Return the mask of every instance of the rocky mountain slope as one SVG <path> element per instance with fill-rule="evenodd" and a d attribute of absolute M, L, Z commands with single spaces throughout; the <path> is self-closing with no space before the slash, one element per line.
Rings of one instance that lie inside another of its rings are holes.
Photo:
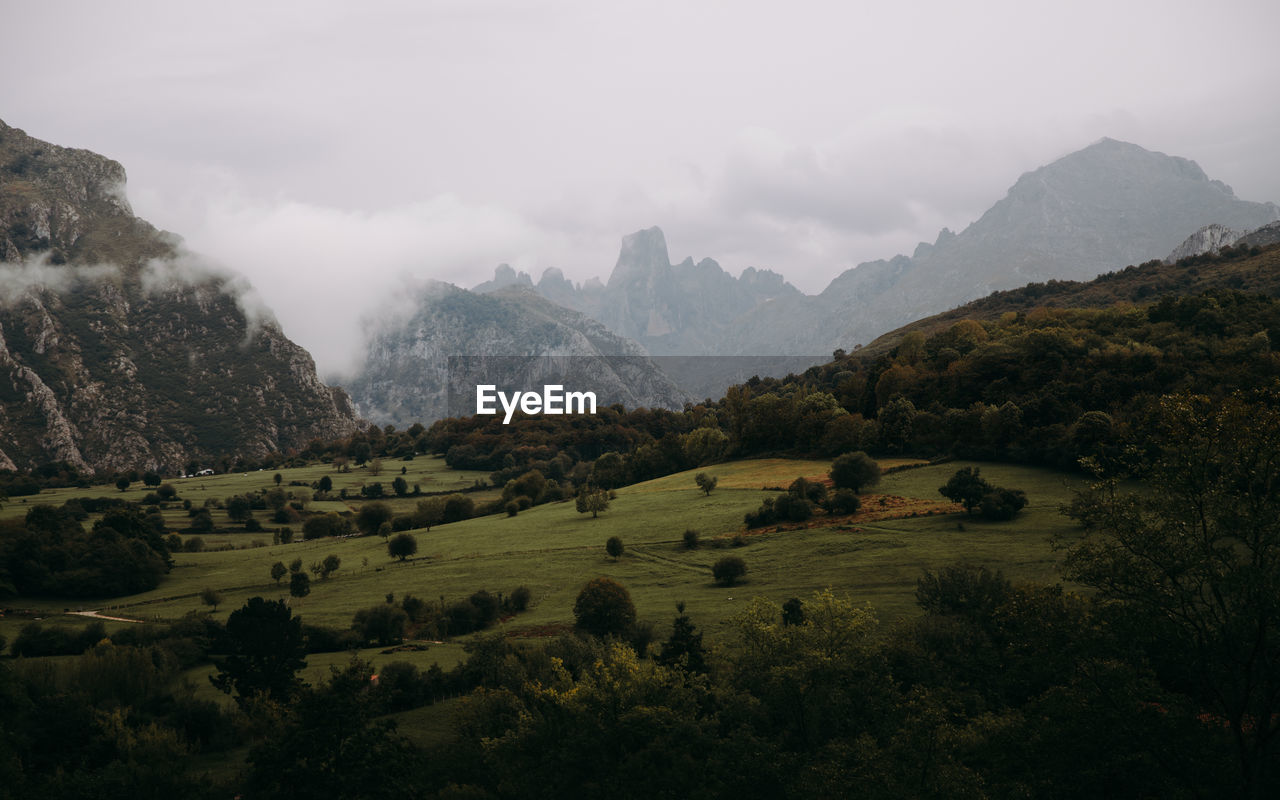
<path fill-rule="evenodd" d="M 65 461 L 81 469 L 154 468 L 179 471 L 192 462 L 211 465 L 221 457 L 239 454 L 254 456 L 352 432 L 358 423 L 346 393 L 320 383 L 310 355 L 285 337 L 269 312 L 254 303 L 243 282 L 182 251 L 179 240 L 134 216 L 125 196 L 125 170 L 118 163 L 88 151 L 52 146 L 0 121 L 0 468 L 25 468 L 51 461 Z"/>
<path fill-rule="evenodd" d="M 448 284 L 432 283 L 421 288 L 408 314 L 381 319 L 369 333 L 368 353 L 361 373 L 345 383 L 362 415 L 378 423 L 403 425 L 474 413 L 475 384 L 493 384 L 503 391 L 521 390 L 538 391 L 545 384 L 562 384 L 566 391 L 594 391 L 601 409 L 608 404 L 679 409 L 690 398 L 652 363 L 643 347 L 608 330 L 605 326 L 578 312 L 557 305 L 526 288 L 514 285 L 486 294 L 477 294 Z"/>
<path fill-rule="evenodd" d="M 921 244 L 911 256 L 865 263 L 838 276 L 815 300 L 807 303 L 804 316 L 820 322 L 808 325 L 829 344 L 848 349 L 902 324 L 998 290 L 1044 280 L 1086 280 L 1107 271 L 1164 257 L 1191 232 L 1211 223 L 1246 230 L 1280 219 L 1280 206 L 1238 200 L 1228 185 L 1212 180 L 1192 161 L 1145 150 L 1137 145 L 1106 139 L 1022 176 L 1000 201 L 958 235 L 944 230 L 933 245 Z M 750 330 L 740 332 L 750 342 Z M 769 344 L 757 337 L 758 347 Z"/>
<path fill-rule="evenodd" d="M 1280 222 L 1273 222 L 1250 231 L 1239 231 L 1217 224 L 1205 226 L 1191 235 L 1176 248 L 1164 259 L 1165 263 L 1172 264 L 1183 258 L 1206 254 L 1217 254 L 1225 248 L 1238 246 L 1249 247 L 1255 246 L 1264 247 L 1280 242 Z"/>

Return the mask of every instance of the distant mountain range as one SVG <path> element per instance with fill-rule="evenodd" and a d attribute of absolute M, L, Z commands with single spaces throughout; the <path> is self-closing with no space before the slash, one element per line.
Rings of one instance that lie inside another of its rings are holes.
<path fill-rule="evenodd" d="M 120 164 L 93 153 L 50 145 L 0 122 L 0 469 L 24 468 L 60 460 L 82 469 L 154 468 L 178 472 L 193 462 L 210 467 L 220 458 L 304 447 L 311 439 L 336 437 L 354 431 L 358 421 L 345 392 L 320 383 L 311 356 L 284 336 L 274 319 L 246 295 L 241 281 L 212 269 L 181 250 L 179 240 L 134 216 L 124 194 L 125 172 Z"/>
<path fill-rule="evenodd" d="M 212 268 L 181 248 L 180 240 L 135 217 L 124 196 L 124 168 L 105 157 L 44 143 L 0 122 L 0 470 L 60 460 L 82 468 L 182 467 L 237 455 L 255 455 L 351 433 L 367 419 L 399 426 L 471 410 L 457 407 L 459 391 L 481 380 L 520 389 L 557 381 L 576 391 L 596 391 L 602 404 L 676 408 L 752 377 L 799 371 L 912 322 L 1002 290 L 1040 281 L 1084 280 L 1128 265 L 1280 240 L 1280 206 L 1238 200 L 1228 186 L 1208 178 L 1195 163 L 1108 138 L 1020 177 L 1002 200 L 958 234 L 945 230 L 910 255 L 866 263 L 838 275 L 819 295 L 804 295 L 774 271 L 748 268 L 735 278 L 711 259 L 671 264 L 663 234 L 656 226 L 628 235 L 608 279 L 575 284 L 551 268 L 538 281 L 505 265 L 472 292 L 444 284 L 423 286 L 405 313 L 381 319 L 368 331 L 368 353 L 360 373 L 346 383 L 355 399 L 318 381 L 311 356 L 285 337 L 269 311 L 254 303 L 241 280 Z"/>
<path fill-rule="evenodd" d="M 863 263 L 838 275 L 820 295 L 804 296 L 775 272 L 747 269 L 737 280 L 709 259 L 670 264 L 661 231 L 654 227 L 628 236 L 607 283 L 593 280 L 575 288 L 558 270 L 548 270 L 535 285 L 528 275 L 500 266 L 494 280 L 476 287 L 477 292 L 519 283 L 558 303 L 576 308 L 659 354 L 735 356 L 828 356 L 836 348 L 851 349 L 895 328 L 998 290 L 1051 279 L 1084 281 L 1108 270 L 1165 257 L 1193 232 L 1212 223 L 1233 230 L 1235 236 L 1280 219 L 1280 206 L 1237 199 L 1229 186 L 1211 179 L 1192 161 L 1146 150 L 1134 144 L 1105 139 L 1022 176 L 1001 200 L 959 234 L 944 229 L 933 244 L 921 243 L 912 255 Z"/>

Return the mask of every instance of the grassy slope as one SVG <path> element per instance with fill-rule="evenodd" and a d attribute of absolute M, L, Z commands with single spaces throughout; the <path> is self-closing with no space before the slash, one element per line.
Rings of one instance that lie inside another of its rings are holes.
<path fill-rule="evenodd" d="M 1052 532 L 1069 532 L 1073 525 L 1056 511 L 1069 497 L 1069 479 L 1055 472 L 1007 465 L 983 465 L 983 474 L 996 484 L 1025 489 L 1032 503 L 1013 523 L 987 523 L 954 513 L 916 518 L 842 521 L 805 530 L 753 532 L 745 548 L 721 549 L 710 546 L 710 540 L 740 532 L 743 513 L 755 509 L 766 495 L 758 486 L 784 486 L 798 475 L 821 477 L 828 462 L 767 459 L 721 465 L 703 470 L 719 477 L 719 487 L 708 497 L 695 488 L 692 471 L 621 489 L 611 508 L 597 519 L 576 513 L 571 502 L 540 506 L 513 517 L 486 517 L 418 532 L 419 556 L 401 564 L 390 559 L 380 537 L 325 540 L 249 549 L 177 554 L 175 568 L 158 590 L 101 604 L 127 616 L 165 619 L 204 609 L 196 594 L 205 587 L 220 588 L 225 598 L 217 613 L 224 616 L 252 596 L 288 596 L 268 578 L 270 564 L 300 558 L 308 565 L 333 552 L 342 558 L 343 568 L 327 581 L 314 581 L 311 595 L 293 604 L 306 621 L 345 628 L 355 611 L 383 601 L 388 592 L 455 601 L 479 589 L 507 592 L 524 583 L 534 592 L 533 608 L 505 625 L 511 632 L 536 632 L 572 623 L 571 604 L 583 582 L 600 575 L 611 576 L 630 588 L 641 618 L 655 622 L 664 637 L 677 600 L 685 600 L 694 619 L 715 640 L 747 598 L 761 594 L 779 602 L 828 585 L 874 604 L 886 619 L 912 614 L 914 584 L 921 570 L 963 559 L 995 565 L 1015 579 L 1055 580 L 1054 556 L 1047 539 Z M 937 489 L 962 462 L 891 473 L 864 501 L 867 511 L 879 512 L 877 493 L 938 501 Z M 709 566 L 730 552 L 745 559 L 749 570 L 745 583 L 727 590 L 712 585 Z M 227 495 L 270 482 L 271 472 L 203 479 L 208 493 Z M 628 549 L 617 563 L 603 553 L 607 537 L 619 535 Z M 57 601 L 18 601 L 12 605 L 56 613 L 69 604 Z M 704 545 L 695 551 L 684 550 L 680 539 L 687 528 L 700 530 Z M 236 484 L 259 476 L 256 484 Z M 469 473 L 456 479 L 469 485 Z"/>

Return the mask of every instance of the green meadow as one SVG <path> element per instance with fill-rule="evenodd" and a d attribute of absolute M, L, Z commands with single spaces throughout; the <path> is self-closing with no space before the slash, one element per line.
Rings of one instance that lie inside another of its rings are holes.
<path fill-rule="evenodd" d="M 654 623 L 658 637 L 664 637 L 680 600 L 712 643 L 723 638 L 737 611 L 752 597 L 764 596 L 778 603 L 828 586 L 872 605 L 885 620 L 915 615 L 914 588 L 921 571 L 960 561 L 989 565 L 1015 580 L 1057 581 L 1053 535 L 1070 535 L 1076 525 L 1058 512 L 1080 479 L 1048 470 L 999 464 L 952 462 L 892 472 L 863 496 L 863 513 L 828 523 L 819 515 L 808 528 L 745 530 L 742 517 L 771 495 L 764 487 L 784 487 L 797 477 L 823 478 L 828 461 L 756 459 L 706 467 L 619 489 L 608 510 L 597 518 L 577 513 L 572 501 L 537 506 L 512 517 L 493 515 L 412 532 L 418 543 L 418 554 L 403 562 L 390 558 L 381 536 L 329 539 L 272 546 L 270 529 L 260 533 L 203 534 L 208 545 L 231 548 L 174 555 L 174 569 L 154 591 L 100 602 L 15 599 L 10 605 L 46 617 L 51 623 L 82 625 L 85 619 L 63 615 L 64 610 L 99 610 L 105 614 L 143 620 L 171 620 L 190 612 L 213 613 L 197 597 L 204 588 L 217 589 L 224 597 L 215 614 L 222 618 L 253 596 L 288 598 L 287 581 L 278 584 L 268 575 L 271 564 L 301 559 L 305 567 L 333 553 L 342 567 L 327 580 L 312 580 L 310 595 L 290 602 L 305 622 L 346 628 L 356 611 L 407 594 L 453 602 L 481 589 L 504 594 L 523 584 L 533 592 L 531 609 L 501 624 L 503 633 L 525 636 L 545 635 L 571 625 L 573 600 L 586 580 L 610 576 L 629 588 L 641 619 Z M 991 483 L 1026 491 L 1030 505 L 1011 522 L 993 522 L 929 506 L 945 502 L 936 491 L 955 470 L 976 465 Z M 335 481 L 334 493 L 378 480 L 388 486 L 404 465 L 409 484 L 419 483 L 425 493 L 470 487 L 482 474 L 449 470 L 439 458 L 419 458 L 409 462 L 385 461 L 379 477 L 320 466 L 281 470 L 283 485 L 313 482 L 326 473 Z M 181 500 L 202 501 L 274 487 L 273 471 L 172 480 Z M 3 514 L 24 513 L 31 502 L 59 503 L 76 496 L 122 495 L 139 500 L 144 491 L 96 488 L 45 492 L 23 504 L 10 501 Z M 743 558 L 749 570 L 740 584 L 727 588 L 714 585 L 710 566 L 729 553 Z M 0 633 L 12 639 L 29 615 L 0 619 Z M 717 477 L 718 487 L 707 496 L 693 482 L 697 471 Z M 621 537 L 626 552 L 615 561 L 604 552 L 610 536 Z M 688 550 L 681 539 L 688 528 L 699 531 L 700 547 Z M 408 513 L 416 501 L 411 498 L 390 501 L 398 513 Z M 896 510 L 881 497 L 923 501 Z M 430 663 L 442 649 L 413 654 Z M 180 502 L 165 513 L 185 520 Z M 359 509 L 354 498 L 342 506 Z"/>

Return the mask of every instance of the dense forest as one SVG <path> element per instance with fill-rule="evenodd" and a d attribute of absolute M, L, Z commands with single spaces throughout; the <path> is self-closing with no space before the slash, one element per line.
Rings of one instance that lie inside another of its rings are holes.
<path fill-rule="evenodd" d="M 1164 396 L 1146 421 L 1147 452 L 1131 455 L 1124 475 L 1102 476 L 1070 507 L 1086 534 L 1066 544 L 1066 577 L 1091 590 L 1087 597 L 1053 585 L 1014 584 L 987 568 L 960 565 L 922 573 L 916 587 L 921 616 L 892 625 L 829 590 L 778 605 L 757 599 L 735 618 L 736 634 L 724 647 L 706 648 L 694 620 L 678 606 L 669 639 L 651 644 L 634 635 L 635 614 L 625 587 L 605 578 L 587 584 L 574 607 L 578 631 L 536 646 L 496 637 L 476 639 L 466 662 L 448 674 L 389 663 L 374 682 L 369 666 L 355 659 L 319 685 L 305 686 L 295 677 L 311 642 L 325 641 L 279 601 L 251 600 L 221 624 L 197 617 L 167 626 L 140 626 L 99 643 L 80 637 L 85 656 L 62 671 L 37 662 L 0 665 L 4 727 L 0 742 L 0 796 L 153 797 L 391 797 L 491 798 L 574 797 L 1272 797 L 1280 786 L 1280 628 L 1280 395 L 1248 391 L 1217 400 L 1190 394 Z M 411 744 L 383 714 L 462 695 L 453 739 L 429 750 Z M 209 785 L 190 756 L 224 751 L 241 741 L 252 741 L 245 772 L 230 786 Z M 174 680 L 183 666 L 209 659 L 219 668 L 215 683 L 238 699 L 234 709 L 195 699 Z M 390 603 L 383 618 L 408 614 Z"/>

